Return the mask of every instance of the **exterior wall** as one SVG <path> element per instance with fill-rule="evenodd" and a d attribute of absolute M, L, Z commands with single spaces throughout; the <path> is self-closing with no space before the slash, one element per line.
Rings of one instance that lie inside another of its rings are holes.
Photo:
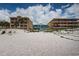
<path fill-rule="evenodd" d="M 17 19 L 16 17 L 11 17 L 10 20 L 10 28 L 18 28 L 16 27 Z"/>
<path fill-rule="evenodd" d="M 75 20 L 72 20 L 68 19 L 70 20 L 58 19 L 60 20 L 55 19 L 51 21 L 48 23 L 49 28 L 69 28 L 73 27 L 71 28 L 78 27 L 79 27 L 79 21 Z"/>
<path fill-rule="evenodd" d="M 28 29 L 33 30 L 33 25 L 31 20 L 28 20 Z"/>
<path fill-rule="evenodd" d="M 21 29 L 25 29 L 29 31 L 30 31 L 30 27 L 32 30 L 32 25 L 33 25 L 31 20 L 27 17 L 24 17 L 18 16 L 16 17 L 10 17 L 10 28 L 16 28 Z"/>

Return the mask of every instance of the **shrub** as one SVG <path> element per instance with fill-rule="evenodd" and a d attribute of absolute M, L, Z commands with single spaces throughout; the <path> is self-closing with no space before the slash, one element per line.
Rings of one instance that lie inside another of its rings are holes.
<path fill-rule="evenodd" d="M 10 34 L 13 32 L 9 31 Z"/>
<path fill-rule="evenodd" d="M 2 32 L 1 34 L 5 34 L 7 32 L 3 31 Z"/>

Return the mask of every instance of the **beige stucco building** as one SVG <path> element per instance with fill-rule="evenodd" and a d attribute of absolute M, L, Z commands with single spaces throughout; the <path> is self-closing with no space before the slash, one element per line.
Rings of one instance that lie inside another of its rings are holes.
<path fill-rule="evenodd" d="M 33 29 L 33 25 L 31 20 L 27 17 L 24 17 L 19 16 L 15 17 L 10 17 L 10 28 L 14 28 L 21 29 L 25 29 L 29 31 Z"/>
<path fill-rule="evenodd" d="M 48 23 L 49 28 L 57 29 L 62 28 L 74 28 L 79 27 L 79 19 L 66 19 L 60 18 L 56 18 L 52 20 Z"/>

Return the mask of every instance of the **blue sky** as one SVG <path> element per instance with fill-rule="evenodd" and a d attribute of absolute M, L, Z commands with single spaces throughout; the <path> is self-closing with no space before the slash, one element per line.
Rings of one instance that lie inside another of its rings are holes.
<path fill-rule="evenodd" d="M 40 5 L 40 4 L 44 6 L 47 6 L 45 5 L 50 4 L 48 3 L 0 3 L 0 9 L 10 9 L 8 10 L 15 11 L 17 7 L 18 8 L 28 8 L 29 6 L 33 6 Z M 61 8 L 61 6 L 64 6 L 69 4 L 68 8 L 69 7 L 74 4 L 72 3 L 68 4 L 70 3 L 49 3 L 52 5 L 50 6 L 54 7 L 54 10 L 57 9 Z"/>
<path fill-rule="evenodd" d="M 0 20 L 3 20 L 10 21 L 10 17 L 15 17 L 19 16 L 28 17 L 33 21 L 33 24 L 38 24 L 43 23 L 41 24 L 46 24 L 54 18 L 79 18 L 79 4 L 67 3 L 0 3 Z"/>

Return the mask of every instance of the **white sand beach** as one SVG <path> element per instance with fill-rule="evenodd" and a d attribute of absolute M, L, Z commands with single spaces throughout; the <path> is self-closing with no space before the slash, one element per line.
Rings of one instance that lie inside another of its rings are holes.
<path fill-rule="evenodd" d="M 16 33 L 10 34 L 7 33 L 1 35 L 0 33 L 0 56 L 71 56 L 69 55 L 73 56 L 72 55 L 76 56 L 79 55 L 79 41 L 70 40 L 63 38 L 60 37 L 60 35 L 57 35 L 51 32 L 52 33 L 46 32 L 29 32 L 21 30 L 17 30 L 16 29 Z M 15 30 L 11 30 L 14 31 L 15 31 Z M 78 37 L 77 40 L 79 39 Z M 7 29 L 6 33 L 7 31 L 8 31 Z"/>

